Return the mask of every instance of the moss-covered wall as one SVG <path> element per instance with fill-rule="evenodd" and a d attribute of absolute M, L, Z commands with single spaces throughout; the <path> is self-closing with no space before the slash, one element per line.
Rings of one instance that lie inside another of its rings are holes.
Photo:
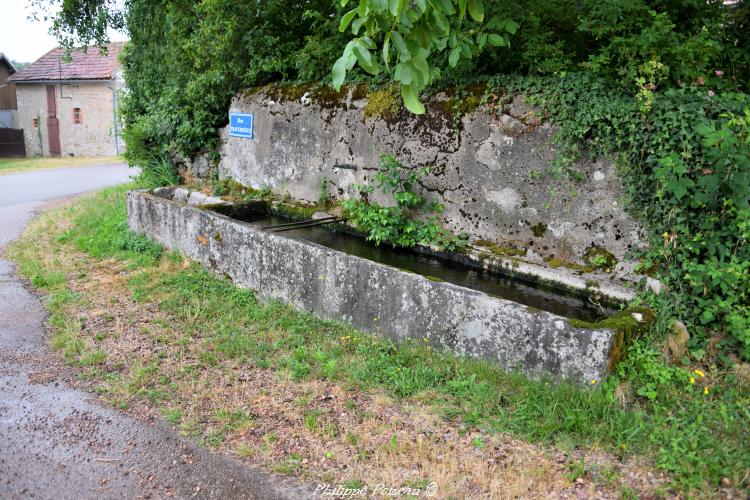
<path fill-rule="evenodd" d="M 641 230 L 622 209 L 620 183 L 613 165 L 606 160 L 581 162 L 576 168 L 585 175 L 584 181 L 561 181 L 543 174 L 556 152 L 550 141 L 554 128 L 542 122 L 535 109 L 525 104 L 523 96 L 500 96 L 483 105 L 481 88 L 467 90 L 458 95 L 438 94 L 426 101 L 427 113 L 421 116 L 410 115 L 400 106 L 395 89 L 370 90 L 360 85 L 337 93 L 327 88 L 271 86 L 241 92 L 233 99 L 230 111 L 255 113 L 255 139 L 232 138 L 223 129 L 219 176 L 234 179 L 253 188 L 271 187 L 276 193 L 314 202 L 322 197 L 339 198 L 353 195 L 355 184 L 371 181 L 383 153 L 392 153 L 408 167 L 430 166 L 433 172 L 421 182 L 430 198 L 444 204 L 443 223 L 453 232 L 466 232 L 473 238 L 491 241 L 499 247 L 514 248 L 545 258 L 585 264 L 584 254 L 594 246 L 612 253 L 614 263 L 622 260 L 629 246 L 641 244 Z"/>

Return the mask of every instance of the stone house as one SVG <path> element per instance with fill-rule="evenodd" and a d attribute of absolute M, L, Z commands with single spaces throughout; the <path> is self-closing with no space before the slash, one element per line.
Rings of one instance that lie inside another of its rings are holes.
<path fill-rule="evenodd" d="M 118 59 L 123 43 L 110 43 L 105 53 L 97 47 L 90 47 L 86 50 L 74 50 L 67 58 L 65 49 L 57 47 L 11 76 L 8 80 L 16 84 L 18 115 L 17 126 L 23 129 L 27 156 L 82 156 L 91 157 L 120 155 L 124 150 L 120 134 L 118 114 L 118 90 L 124 85 Z"/>

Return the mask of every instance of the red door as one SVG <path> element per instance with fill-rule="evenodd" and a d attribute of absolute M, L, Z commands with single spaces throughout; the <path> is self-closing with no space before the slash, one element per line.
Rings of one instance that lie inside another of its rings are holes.
<path fill-rule="evenodd" d="M 57 117 L 57 112 L 55 92 L 55 87 L 51 85 L 46 86 L 47 100 L 47 124 L 49 143 L 49 151 L 51 156 L 61 156 L 61 151 L 59 121 Z"/>

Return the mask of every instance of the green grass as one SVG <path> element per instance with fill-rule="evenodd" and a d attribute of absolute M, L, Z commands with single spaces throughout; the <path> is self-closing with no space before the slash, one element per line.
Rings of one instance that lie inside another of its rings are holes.
<path fill-rule="evenodd" d="M 690 384 L 688 371 L 665 365 L 658 346 L 659 331 L 638 341 L 631 349 L 628 358 L 608 380 L 583 388 L 552 379 L 531 380 L 521 374 L 507 372 L 490 363 L 444 355 L 415 340 L 399 344 L 366 335 L 343 323 L 320 320 L 278 302 L 260 303 L 251 291 L 239 288 L 196 265 L 165 272 L 157 266 L 165 259 L 180 259 L 144 238 L 130 232 L 126 227 L 123 195 L 127 187 L 117 187 L 83 200 L 66 214 L 74 224 L 54 240 L 56 245 L 71 245 L 98 259 L 113 258 L 127 261 L 131 269 L 139 270 L 128 284 L 135 300 L 156 303 L 182 330 L 186 338 L 201 336 L 213 348 L 204 365 L 230 359 L 282 372 L 296 380 L 331 379 L 356 390 L 383 389 L 399 399 L 427 402 L 439 414 L 469 430 L 477 427 L 489 431 L 506 432 L 532 442 L 582 447 L 600 447 L 623 457 L 640 454 L 652 459 L 656 467 L 673 475 L 675 487 L 687 492 L 715 490 L 724 476 L 736 486 L 747 480 L 750 458 L 750 393 L 725 373 L 710 372 L 710 392 L 705 396 L 701 382 Z M 94 350 L 80 343 L 76 336 L 81 326 L 64 314 L 65 304 L 77 298 L 66 294 L 60 271 L 43 266 L 29 236 L 10 250 L 21 271 L 41 287 L 52 290 L 51 322 L 58 332 L 52 344 L 78 363 L 101 362 Z M 227 414 L 218 419 L 223 422 L 210 436 L 209 444 L 218 445 L 229 428 L 246 423 L 246 416 Z M 319 412 L 307 410 L 305 422 L 309 430 L 319 431 L 322 424 Z M 129 383 L 134 394 L 138 394 L 143 384 L 137 373 Z M 280 471 L 296 467 L 293 460 L 279 466 Z M 570 474 L 580 474 L 583 465 L 575 464 Z M 665 320 L 657 318 L 657 328 L 664 328 Z M 150 367 L 141 368 L 143 381 Z M 169 413 L 168 418 L 178 420 L 177 414 Z"/>
<path fill-rule="evenodd" d="M 38 170 L 95 165 L 101 165 L 125 162 L 122 157 L 105 157 L 99 158 L 77 157 L 67 157 L 63 158 L 40 158 L 0 159 L 0 175 Z"/>

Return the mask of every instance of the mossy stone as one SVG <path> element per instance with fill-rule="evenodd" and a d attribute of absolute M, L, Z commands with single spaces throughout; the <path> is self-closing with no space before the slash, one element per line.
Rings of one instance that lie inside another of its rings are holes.
<path fill-rule="evenodd" d="M 495 242 L 490 240 L 480 240 L 473 241 L 473 245 L 476 246 L 485 248 L 495 255 L 502 256 L 522 256 L 527 253 L 523 250 L 519 249 L 509 246 L 503 246 L 499 245 Z"/>
<path fill-rule="evenodd" d="M 389 86 L 370 92 L 367 96 L 367 103 L 364 108 L 364 112 L 365 118 L 381 118 L 386 120 L 390 120 L 396 117 L 400 111 L 400 105 L 395 87 Z"/>
<path fill-rule="evenodd" d="M 541 222 L 538 222 L 538 223 L 531 226 L 531 230 L 533 235 L 538 238 L 542 237 L 546 234 L 547 230 L 547 225 Z"/>
<path fill-rule="evenodd" d="M 610 252 L 602 247 L 594 245 L 586 249 L 583 256 L 584 261 L 591 267 L 595 269 L 603 269 L 608 271 L 614 267 L 617 263 L 616 257 Z"/>
<path fill-rule="evenodd" d="M 623 359 L 627 351 L 627 347 L 639 336 L 650 329 L 655 317 L 655 311 L 646 307 L 633 307 L 620 312 L 598 322 L 589 322 L 573 319 L 568 320 L 571 325 L 578 328 L 595 329 L 608 329 L 612 330 L 617 334 L 609 356 L 609 371 L 613 370 L 616 365 Z"/>

